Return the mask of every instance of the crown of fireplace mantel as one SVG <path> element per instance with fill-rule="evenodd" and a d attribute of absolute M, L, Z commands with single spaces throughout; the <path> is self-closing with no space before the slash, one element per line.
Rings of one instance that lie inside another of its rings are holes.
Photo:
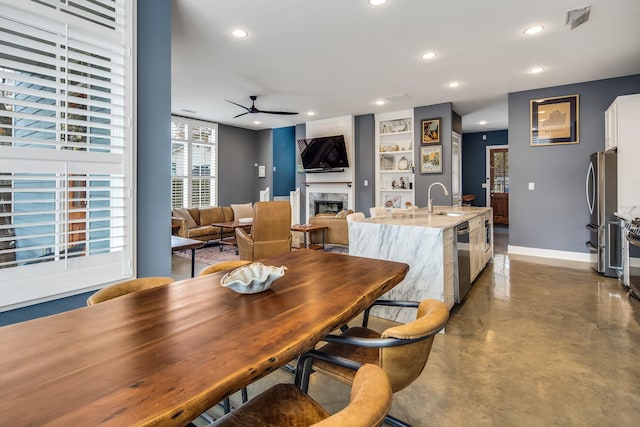
<path fill-rule="evenodd" d="M 338 185 L 346 185 L 349 187 L 353 186 L 352 185 L 352 181 L 319 181 L 315 182 L 304 182 L 304 185 L 308 187 L 311 185 L 325 185 L 329 184 Z"/>

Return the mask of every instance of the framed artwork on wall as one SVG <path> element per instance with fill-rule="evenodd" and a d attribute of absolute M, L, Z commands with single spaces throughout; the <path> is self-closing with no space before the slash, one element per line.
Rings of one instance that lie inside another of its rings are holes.
<path fill-rule="evenodd" d="M 422 174 L 431 173 L 442 173 L 442 148 L 441 144 L 436 146 L 422 146 L 420 149 L 420 171 Z"/>
<path fill-rule="evenodd" d="M 530 146 L 536 146 L 570 144 L 575 144 L 579 143 L 579 94 L 567 96 L 530 100 Z"/>
<path fill-rule="evenodd" d="M 431 144 L 440 143 L 440 131 L 441 119 L 440 118 L 436 119 L 432 119 L 422 120 L 422 144 Z"/>

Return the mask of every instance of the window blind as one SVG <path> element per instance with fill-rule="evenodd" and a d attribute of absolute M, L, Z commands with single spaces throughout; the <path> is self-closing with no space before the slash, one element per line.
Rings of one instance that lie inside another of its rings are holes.
<path fill-rule="evenodd" d="M 15 2 L 0 1 L 0 308 L 67 293 L 130 277 L 132 273 L 132 209 L 131 194 L 132 160 L 130 114 L 131 110 L 131 3 L 120 0 L 38 0 Z"/>
<path fill-rule="evenodd" d="M 216 161 L 217 149 L 217 124 L 208 122 L 173 116 L 171 133 L 172 141 L 172 207 L 190 207 L 215 206 L 217 201 L 216 174 L 217 165 Z"/>

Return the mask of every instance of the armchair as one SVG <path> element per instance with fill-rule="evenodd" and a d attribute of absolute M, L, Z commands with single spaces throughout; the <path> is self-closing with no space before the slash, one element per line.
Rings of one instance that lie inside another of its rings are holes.
<path fill-rule="evenodd" d="M 236 236 L 239 256 L 241 260 L 253 261 L 264 258 L 285 253 L 290 252 L 292 240 L 290 228 L 291 228 L 291 207 L 289 202 L 285 201 L 268 201 L 264 202 L 255 202 L 253 209 L 253 223 L 250 234 L 240 228 L 236 229 Z"/>

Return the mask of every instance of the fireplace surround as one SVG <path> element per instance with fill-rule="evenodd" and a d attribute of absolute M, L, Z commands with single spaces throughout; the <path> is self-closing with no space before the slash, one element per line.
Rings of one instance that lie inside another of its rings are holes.
<path fill-rule="evenodd" d="M 343 210 L 344 202 L 337 200 L 314 200 L 314 214 L 323 213 L 337 213 Z"/>

